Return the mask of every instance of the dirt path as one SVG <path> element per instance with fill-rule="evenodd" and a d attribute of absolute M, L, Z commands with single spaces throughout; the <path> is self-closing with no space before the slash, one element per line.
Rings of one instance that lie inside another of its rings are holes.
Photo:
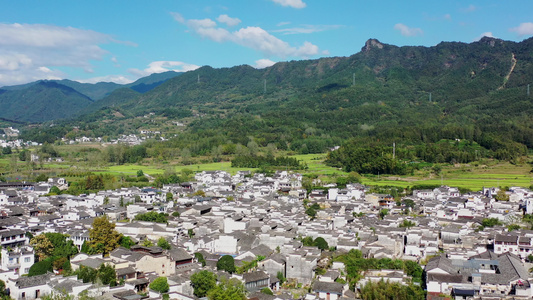
<path fill-rule="evenodd" d="M 500 90 L 504 88 L 511 75 L 514 70 L 515 67 L 517 63 L 517 61 L 515 57 L 514 53 L 512 53 L 512 65 L 510 70 L 506 76 L 504 78 L 503 84 L 496 90 Z"/>

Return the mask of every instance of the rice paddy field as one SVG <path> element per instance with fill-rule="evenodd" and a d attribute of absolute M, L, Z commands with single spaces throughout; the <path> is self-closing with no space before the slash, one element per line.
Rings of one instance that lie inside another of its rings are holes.
<path fill-rule="evenodd" d="M 442 171 L 437 175 L 432 172 L 430 166 L 425 167 L 408 176 L 385 176 L 363 175 L 361 179 L 363 184 L 375 186 L 395 186 L 404 188 L 415 185 L 445 185 L 469 189 L 475 191 L 484 187 L 501 186 L 519 186 L 528 187 L 533 185 L 532 166 L 527 163 L 517 165 L 493 161 L 487 161 L 470 165 L 441 165 Z M 45 173 L 52 174 L 61 174 L 72 170 L 102 174 L 108 174 L 116 176 L 136 176 L 138 169 L 151 176 L 156 176 L 167 171 L 172 171 L 178 173 L 185 169 L 195 172 L 221 170 L 234 174 L 240 170 L 256 170 L 251 168 L 233 168 L 230 161 L 216 162 L 198 163 L 185 166 L 172 162 L 145 162 L 141 164 L 132 164 L 103 166 L 97 167 L 82 166 L 73 163 L 65 162 L 44 163 L 42 170 L 37 170 L 31 174 Z M 336 177 L 348 174 L 340 169 L 328 166 L 324 162 L 326 154 L 293 155 L 292 156 L 306 164 L 308 168 L 299 172 L 312 178 L 318 178 L 325 182 L 334 182 Z M 4 173 L 13 168 L 13 160 L 3 157 L 0 161 L 0 168 Z M 19 162 L 15 165 L 20 169 L 27 167 L 27 162 Z M 76 177 L 70 178 L 66 180 L 80 180 Z"/>

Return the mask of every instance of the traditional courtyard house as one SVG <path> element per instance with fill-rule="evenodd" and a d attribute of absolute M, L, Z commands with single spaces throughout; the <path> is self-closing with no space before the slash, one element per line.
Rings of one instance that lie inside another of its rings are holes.
<path fill-rule="evenodd" d="M 261 290 L 263 288 L 269 288 L 270 286 L 270 275 L 262 271 L 252 271 L 254 272 L 250 272 L 243 274 L 243 280 L 247 291 L 252 292 Z"/>
<path fill-rule="evenodd" d="M 15 299 L 19 300 L 27 300 L 38 299 L 46 295 L 50 294 L 51 290 L 50 286 L 48 284 L 52 275 L 51 273 L 46 274 L 29 277 L 25 276 L 20 278 L 8 281 L 7 286 L 10 290 L 10 296 Z"/>
<path fill-rule="evenodd" d="M 495 238 L 494 239 L 494 253 L 499 254 L 506 253 L 504 252 L 509 252 L 516 255 L 519 255 L 519 237 L 516 235 L 510 235 L 496 234 Z"/>
<path fill-rule="evenodd" d="M 2 270 L 13 270 L 20 276 L 28 273 L 30 268 L 34 263 L 34 252 L 32 247 L 20 247 L 14 248 L 9 251 L 5 248 L 1 248 L 1 255 L 0 266 Z"/>
<path fill-rule="evenodd" d="M 318 299 L 335 300 L 341 298 L 343 294 L 344 289 L 344 285 L 340 283 L 334 282 L 326 282 L 316 281 L 313 285 L 312 290 Z"/>

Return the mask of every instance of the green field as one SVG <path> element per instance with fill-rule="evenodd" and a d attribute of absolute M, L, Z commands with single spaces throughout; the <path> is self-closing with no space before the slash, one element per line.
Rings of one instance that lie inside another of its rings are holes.
<path fill-rule="evenodd" d="M 146 174 L 153 176 L 164 173 L 166 169 L 170 169 L 176 171 L 174 172 L 180 173 L 184 169 L 188 169 L 194 172 L 209 171 L 219 170 L 228 172 L 231 174 L 236 174 L 240 170 L 255 170 L 250 168 L 231 168 L 231 162 L 219 162 L 217 163 L 193 164 L 185 166 L 177 165 L 161 165 L 160 167 L 156 167 L 147 165 L 130 164 L 115 166 L 111 166 L 105 169 L 101 170 L 95 173 L 106 173 L 114 175 L 118 175 L 122 174 L 127 175 L 135 175 L 138 170 L 142 170 Z"/>
<path fill-rule="evenodd" d="M 531 172 L 531 165 L 525 163 L 518 165 L 493 161 L 485 161 L 483 165 L 479 163 L 472 165 L 458 165 L 454 166 L 445 164 L 441 165 L 442 170 L 439 175 L 432 173 L 431 164 L 425 165 L 413 175 L 403 176 L 384 176 L 364 175 L 360 178 L 365 185 L 406 187 L 416 185 L 444 185 L 465 188 L 475 191 L 484 187 L 501 186 L 519 186 L 528 187 L 533 184 L 533 177 Z M 198 163 L 185 166 L 180 165 L 175 162 L 163 163 L 145 162 L 141 164 L 114 165 L 101 167 L 77 166 L 67 162 L 61 163 L 44 163 L 43 170 L 35 170 L 32 174 L 46 173 L 51 174 L 60 174 L 69 169 L 85 172 L 92 172 L 100 174 L 135 176 L 138 170 L 142 170 L 146 174 L 154 177 L 168 170 L 178 173 L 185 169 L 195 172 L 219 170 L 226 171 L 233 175 L 240 170 L 248 170 L 253 171 L 257 169 L 247 168 L 232 168 L 229 161 L 214 163 Z M 313 178 L 320 178 L 324 183 L 335 182 L 335 177 L 347 175 L 347 173 L 339 169 L 325 165 L 326 154 L 308 154 L 291 156 L 306 163 L 309 168 L 298 171 Z M 6 173 L 13 161 L 5 157 L 0 160 L 0 167 Z M 27 167 L 27 163 L 18 161 L 19 170 Z M 79 178 L 66 178 L 70 180 L 79 180 Z"/>
<path fill-rule="evenodd" d="M 435 175 L 426 177 L 416 176 L 406 176 L 396 177 L 380 176 L 364 177 L 363 183 L 369 185 L 377 185 L 382 186 L 387 185 L 404 187 L 423 184 L 432 185 L 445 185 L 466 188 L 475 191 L 480 190 L 484 187 L 503 186 L 517 186 L 528 187 L 533 184 L 533 177 L 530 172 L 531 167 L 527 165 L 515 166 L 508 163 L 500 163 L 493 166 L 473 167 L 458 167 L 448 166 L 444 168 L 440 177 Z"/>

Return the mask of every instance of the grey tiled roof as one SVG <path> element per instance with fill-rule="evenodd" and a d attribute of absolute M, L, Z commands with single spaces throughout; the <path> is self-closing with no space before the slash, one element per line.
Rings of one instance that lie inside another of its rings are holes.
<path fill-rule="evenodd" d="M 29 277 L 24 276 L 19 278 L 15 280 L 15 284 L 20 288 L 24 288 L 36 286 L 45 285 L 47 284 L 52 274 L 48 273 L 46 274 L 33 276 Z"/>
<path fill-rule="evenodd" d="M 322 282 L 318 281 L 313 284 L 313 291 L 318 292 L 324 292 L 332 294 L 342 295 L 344 285 L 336 282 Z"/>

